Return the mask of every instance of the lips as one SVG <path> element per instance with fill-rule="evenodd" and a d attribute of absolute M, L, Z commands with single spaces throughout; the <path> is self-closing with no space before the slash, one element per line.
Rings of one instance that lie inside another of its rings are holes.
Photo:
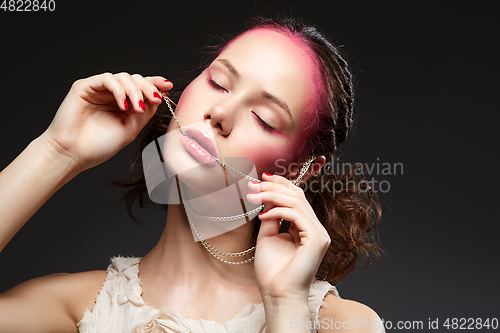
<path fill-rule="evenodd" d="M 185 130 L 187 136 L 183 135 L 181 137 L 181 142 L 185 147 L 188 152 L 202 164 L 210 164 L 216 162 L 214 157 L 219 158 L 218 151 L 215 144 L 213 140 L 204 133 L 197 129 L 190 128 Z"/>

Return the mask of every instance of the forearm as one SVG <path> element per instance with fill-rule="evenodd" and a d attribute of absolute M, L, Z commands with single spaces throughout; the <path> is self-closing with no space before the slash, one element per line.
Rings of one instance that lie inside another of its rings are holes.
<path fill-rule="evenodd" d="M 76 166 L 73 160 L 60 152 L 42 135 L 30 143 L 19 156 L 0 173 L 0 252 L 9 241 L 43 204 L 61 187 L 78 174 Z"/>
<path fill-rule="evenodd" d="M 303 301 L 284 301 L 268 300 L 264 301 L 264 304 L 266 316 L 267 332 L 272 333 L 284 333 L 288 332 L 301 333 L 305 333 L 316 332 L 312 329 L 314 324 L 312 321 L 307 299 Z"/>

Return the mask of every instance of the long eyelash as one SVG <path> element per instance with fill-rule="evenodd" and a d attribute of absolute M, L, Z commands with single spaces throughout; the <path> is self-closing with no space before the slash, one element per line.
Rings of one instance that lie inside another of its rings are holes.
<path fill-rule="evenodd" d="M 227 90 L 215 82 L 212 78 L 208 78 L 208 81 L 211 86 L 217 90 L 223 91 L 227 92 Z"/>
<path fill-rule="evenodd" d="M 271 131 L 272 131 L 275 129 L 269 125 L 261 118 L 254 112 L 252 112 L 256 117 L 261 126 L 266 130 Z"/>
<path fill-rule="evenodd" d="M 257 119 L 259 123 L 265 130 L 270 131 L 274 131 L 274 128 L 272 127 L 268 124 L 254 112 L 252 110 L 252 112 L 255 116 Z M 218 84 L 210 77 L 208 79 L 208 83 L 215 89 L 221 91 L 227 92 L 227 90 Z"/>

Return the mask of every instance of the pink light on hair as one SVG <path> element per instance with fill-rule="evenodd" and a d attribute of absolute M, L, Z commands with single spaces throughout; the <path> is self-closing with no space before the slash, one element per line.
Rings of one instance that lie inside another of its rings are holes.
<path fill-rule="evenodd" d="M 314 71 L 312 84 L 313 90 L 310 94 L 309 99 L 311 103 L 309 109 L 304 111 L 304 117 L 302 121 L 302 127 L 300 130 L 301 137 L 306 138 L 319 130 L 320 125 L 321 113 L 325 112 L 325 105 L 326 101 L 325 97 L 326 91 L 325 87 L 327 74 L 324 66 L 319 55 L 314 50 L 314 44 L 310 41 L 300 32 L 296 32 L 291 30 L 286 27 L 277 24 L 267 23 L 267 24 L 253 28 L 244 32 L 241 36 L 257 29 L 270 29 L 282 33 L 288 37 L 305 51 L 309 58 L 304 60 L 305 65 L 309 67 Z M 302 140 L 302 144 L 298 151 L 305 150 L 308 140 Z M 313 64 L 312 68 L 309 66 L 311 59 Z"/>

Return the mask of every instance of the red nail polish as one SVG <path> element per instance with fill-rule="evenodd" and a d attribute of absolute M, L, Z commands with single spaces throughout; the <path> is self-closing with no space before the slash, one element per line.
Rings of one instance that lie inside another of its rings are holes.
<path fill-rule="evenodd" d="M 158 92 L 154 92 L 153 94 L 154 98 L 161 99 L 161 97 Z"/>
<path fill-rule="evenodd" d="M 171 83 L 171 81 L 167 80 L 163 80 L 167 83 Z"/>
<path fill-rule="evenodd" d="M 260 182 L 258 181 L 251 181 L 252 184 L 260 184 Z"/>
<path fill-rule="evenodd" d="M 126 97 L 123 101 L 123 105 L 125 110 L 128 110 L 129 108 L 129 106 Z"/>
<path fill-rule="evenodd" d="M 146 111 L 144 103 L 141 99 L 138 104 L 139 104 L 139 108 L 140 108 L 144 111 Z"/>
<path fill-rule="evenodd" d="M 269 211 L 267 211 L 259 213 L 259 216 L 261 216 L 268 212 Z"/>
<path fill-rule="evenodd" d="M 265 172 L 263 173 L 267 176 L 274 176 L 272 174 Z"/>

